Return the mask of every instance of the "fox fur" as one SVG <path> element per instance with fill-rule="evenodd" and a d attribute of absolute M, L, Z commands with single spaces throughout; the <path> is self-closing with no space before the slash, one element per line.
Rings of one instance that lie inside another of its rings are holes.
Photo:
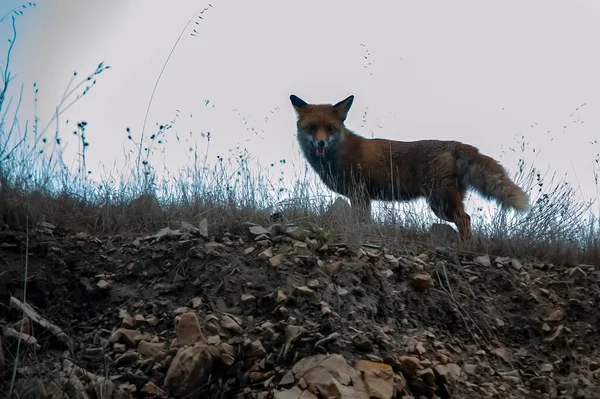
<path fill-rule="evenodd" d="M 375 138 L 371 139 L 361 137 L 345 127 L 345 121 L 355 96 L 350 96 L 334 105 L 326 104 L 309 104 L 292 94 L 290 100 L 297 114 L 297 139 L 304 156 L 326 186 L 333 191 L 349 198 L 352 208 L 358 208 L 369 219 L 371 200 L 390 201 L 407 201 L 424 197 L 436 216 L 456 225 L 463 240 L 471 239 L 470 217 L 464 210 L 464 200 L 467 189 L 476 189 L 484 198 L 494 199 L 503 207 L 508 207 L 522 212 L 530 209 L 528 196 L 509 178 L 505 170 L 496 160 L 483 154 L 475 147 L 458 141 L 424 140 L 408 142 Z"/>

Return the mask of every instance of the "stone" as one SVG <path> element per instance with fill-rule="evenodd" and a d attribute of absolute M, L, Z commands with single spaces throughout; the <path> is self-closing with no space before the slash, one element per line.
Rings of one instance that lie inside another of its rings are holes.
<path fill-rule="evenodd" d="M 255 302 L 256 301 L 256 297 L 254 295 L 248 294 L 242 294 L 240 299 L 242 303 L 247 305 Z"/>
<path fill-rule="evenodd" d="M 196 314 L 193 312 L 182 313 L 177 322 L 175 330 L 176 334 L 176 346 L 191 345 L 198 341 L 202 342 L 206 342 L 206 339 L 199 324 Z"/>
<path fill-rule="evenodd" d="M 562 324 L 560 325 L 559 325 L 551 336 L 544 339 L 545 341 L 550 342 L 554 342 L 560 338 L 561 337 L 564 330 L 564 325 Z"/>
<path fill-rule="evenodd" d="M 214 359 L 210 354 L 205 344 L 197 343 L 195 345 L 185 348 L 180 348 L 173 359 L 165 377 L 164 388 L 171 396 L 181 396 L 190 395 L 192 392 L 201 387 L 207 382 L 212 370 Z"/>
<path fill-rule="evenodd" d="M 192 308 L 195 309 L 199 309 L 202 305 L 202 298 L 198 297 L 195 297 L 191 299 L 192 304 Z"/>
<path fill-rule="evenodd" d="M 400 363 L 402 366 L 404 371 L 407 376 L 413 375 L 417 372 L 416 371 L 422 368 L 421 364 L 418 358 L 410 356 L 400 356 L 399 359 Z"/>
<path fill-rule="evenodd" d="M 295 287 L 294 288 L 294 295 L 302 297 L 310 297 L 314 296 L 314 290 L 313 290 L 307 286 L 297 286 Z"/>
<path fill-rule="evenodd" d="M 294 240 L 303 241 L 307 238 L 309 233 L 305 230 L 296 226 L 290 226 L 285 230 L 285 234 Z"/>
<path fill-rule="evenodd" d="M 167 397 L 166 392 L 165 392 L 153 382 L 150 381 L 144 385 L 141 390 L 141 392 L 160 398 L 165 398 Z"/>
<path fill-rule="evenodd" d="M 472 376 L 476 375 L 476 374 L 478 367 L 476 364 L 464 364 L 463 367 L 463 371 L 467 374 Z"/>
<path fill-rule="evenodd" d="M 492 265 L 490 258 L 488 254 L 484 254 L 486 255 L 478 256 L 473 260 L 477 265 L 485 267 L 491 267 Z"/>
<path fill-rule="evenodd" d="M 356 369 L 361 372 L 366 390 L 370 398 L 386 399 L 390 399 L 394 396 L 395 384 L 394 374 L 391 366 L 384 363 L 381 363 L 361 360 L 362 361 L 357 362 Z"/>
<path fill-rule="evenodd" d="M 270 232 L 262 226 L 255 225 L 249 227 L 249 232 L 254 236 L 259 236 L 264 234 L 265 235 L 270 236 Z"/>
<path fill-rule="evenodd" d="M 435 375 L 434 371 L 430 368 L 425 368 L 427 369 L 419 370 L 417 371 L 416 375 L 424 381 L 427 385 L 432 387 L 435 386 Z"/>
<path fill-rule="evenodd" d="M 301 326 L 289 325 L 287 326 L 286 326 L 284 331 L 286 344 L 289 344 L 293 342 L 305 333 L 307 331 Z"/>
<path fill-rule="evenodd" d="M 287 390 L 277 391 L 274 392 L 274 399 L 300 399 L 300 398 L 303 393 L 303 392 L 299 387 L 295 386 Z"/>
<path fill-rule="evenodd" d="M 243 329 L 242 328 L 232 317 L 228 315 L 224 315 L 221 320 L 221 326 L 225 329 L 238 334 L 242 334 L 243 333 Z"/>
<path fill-rule="evenodd" d="M 272 258 L 273 256 L 273 251 L 271 247 L 270 247 L 258 254 L 258 258 L 266 260 Z"/>
<path fill-rule="evenodd" d="M 512 355 L 510 351 L 508 349 L 504 348 L 496 348 L 491 351 L 491 353 L 495 355 L 508 364 L 511 364 L 512 360 Z"/>
<path fill-rule="evenodd" d="M 342 262 L 336 261 L 338 262 L 326 263 L 325 265 L 325 269 L 327 273 L 329 276 L 333 276 L 338 273 L 341 268 L 342 264 Z"/>
<path fill-rule="evenodd" d="M 285 259 L 285 254 L 278 254 L 269 258 L 269 264 L 273 267 L 278 267 L 282 265 Z"/>
<path fill-rule="evenodd" d="M 267 353 L 259 338 L 250 344 L 249 353 L 250 356 L 258 357 L 260 358 L 264 357 Z"/>
<path fill-rule="evenodd" d="M 100 279 L 97 283 L 97 287 L 102 290 L 106 290 L 110 287 L 110 283 L 106 280 L 104 279 Z"/>
<path fill-rule="evenodd" d="M 433 280 L 429 274 L 425 273 L 419 273 L 421 274 L 417 274 L 412 278 L 411 283 L 414 288 L 418 291 L 423 291 L 434 286 L 434 284 Z"/>
<path fill-rule="evenodd" d="M 198 224 L 198 232 L 201 237 L 205 239 L 208 239 L 209 235 L 208 228 L 208 222 L 206 218 L 203 218 Z"/>
<path fill-rule="evenodd" d="M 275 303 L 278 304 L 284 303 L 287 300 L 287 296 L 283 291 L 279 290 L 276 292 L 275 299 Z"/>
<path fill-rule="evenodd" d="M 564 311 L 561 309 L 557 309 L 548 315 L 544 320 L 544 321 L 555 322 L 559 322 L 563 320 L 564 318 Z"/>
<path fill-rule="evenodd" d="M 291 385 L 295 383 L 295 379 L 293 373 L 290 371 L 283 376 L 279 382 L 279 386 L 285 386 L 283 387 Z"/>
<path fill-rule="evenodd" d="M 163 358 L 166 354 L 166 343 L 164 342 L 158 343 L 154 343 L 143 340 L 141 340 L 137 347 L 137 352 L 141 355 L 154 358 L 155 360 L 159 360 Z"/>
<path fill-rule="evenodd" d="M 314 279 L 307 282 L 307 284 L 308 288 L 312 289 L 316 289 L 320 287 L 320 283 L 318 279 Z"/>
<path fill-rule="evenodd" d="M 139 331 L 130 329 L 120 328 L 114 332 L 111 336 L 109 340 L 113 344 L 118 342 L 126 345 L 131 348 L 137 348 L 137 343 L 140 339 L 141 335 Z"/>

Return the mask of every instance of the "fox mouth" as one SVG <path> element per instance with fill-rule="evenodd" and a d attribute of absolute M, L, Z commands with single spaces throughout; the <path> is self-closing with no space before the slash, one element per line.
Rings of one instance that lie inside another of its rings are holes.
<path fill-rule="evenodd" d="M 325 148 L 323 147 L 316 147 L 315 150 L 316 155 L 319 157 L 324 157 L 325 155 Z"/>

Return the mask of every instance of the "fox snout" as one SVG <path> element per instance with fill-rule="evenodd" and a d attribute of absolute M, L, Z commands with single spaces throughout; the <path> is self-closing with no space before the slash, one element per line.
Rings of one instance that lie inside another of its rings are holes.
<path fill-rule="evenodd" d="M 330 143 L 328 139 L 320 139 L 314 138 L 313 137 L 312 144 L 315 150 L 317 156 L 324 156 L 327 148 L 329 147 Z"/>
<path fill-rule="evenodd" d="M 299 137 L 300 142 L 305 148 L 318 157 L 324 157 L 332 150 L 337 146 L 336 143 L 339 139 L 339 137 L 335 135 L 322 135 L 318 134 L 314 135 L 308 134 L 301 130 L 300 129 L 298 139 Z"/>
<path fill-rule="evenodd" d="M 325 157 L 333 148 L 338 146 L 342 133 L 339 128 L 334 127 L 332 123 L 310 123 L 306 125 L 299 123 L 298 132 L 298 137 L 301 143 L 304 143 L 306 149 L 318 157 Z"/>

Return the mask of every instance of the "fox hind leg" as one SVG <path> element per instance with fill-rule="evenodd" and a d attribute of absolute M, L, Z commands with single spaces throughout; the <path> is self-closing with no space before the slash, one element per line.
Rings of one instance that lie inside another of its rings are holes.
<path fill-rule="evenodd" d="M 371 212 L 371 204 L 372 200 L 366 183 L 363 175 L 360 172 L 351 174 L 348 183 L 348 196 L 353 212 L 359 223 L 372 223 Z"/>
<path fill-rule="evenodd" d="M 453 223 L 457 226 L 460 236 L 463 241 L 467 241 L 471 239 L 472 235 L 471 230 L 470 215 L 465 212 L 463 202 L 466 193 L 466 189 L 462 187 L 457 187 L 455 179 L 448 179 L 449 181 L 444 181 L 434 189 L 428 199 L 429 205 L 435 215 L 444 220 Z"/>
<path fill-rule="evenodd" d="M 372 221 L 370 212 L 371 208 L 371 200 L 368 196 L 364 195 L 354 195 L 350 197 L 350 203 L 353 210 L 357 217 L 359 222 L 364 223 L 369 223 Z"/>

